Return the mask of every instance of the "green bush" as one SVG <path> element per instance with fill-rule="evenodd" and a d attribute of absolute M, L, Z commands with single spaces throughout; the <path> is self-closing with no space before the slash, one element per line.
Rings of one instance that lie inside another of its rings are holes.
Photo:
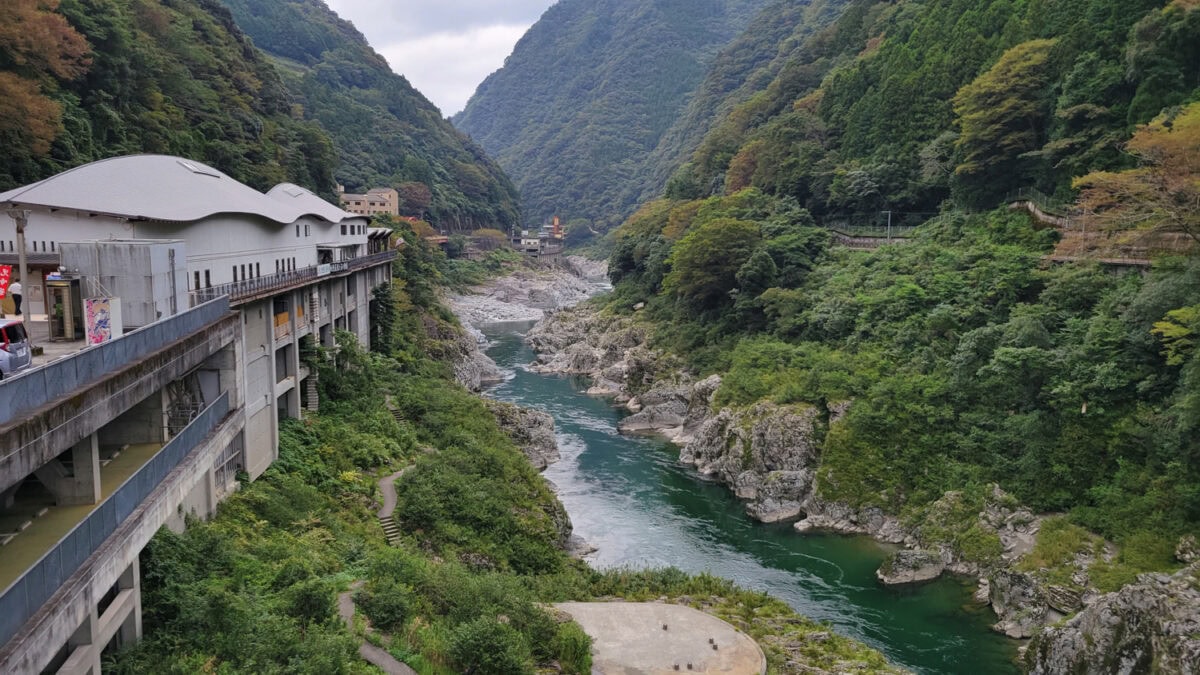
<path fill-rule="evenodd" d="M 450 654 L 456 666 L 464 673 L 483 675 L 522 675 L 533 672 L 532 661 L 529 648 L 520 634 L 509 625 L 491 617 L 480 617 L 456 627 L 451 637 Z"/>
<path fill-rule="evenodd" d="M 399 630 L 412 614 L 414 603 L 414 595 L 411 587 L 388 578 L 373 577 L 356 595 L 356 604 L 371 621 L 372 626 L 382 631 L 391 633 Z"/>
<path fill-rule="evenodd" d="M 560 623 L 555 642 L 555 657 L 566 674 L 573 675 L 587 675 L 591 673 L 592 663 L 591 647 L 592 641 L 579 625 L 573 622 Z"/>

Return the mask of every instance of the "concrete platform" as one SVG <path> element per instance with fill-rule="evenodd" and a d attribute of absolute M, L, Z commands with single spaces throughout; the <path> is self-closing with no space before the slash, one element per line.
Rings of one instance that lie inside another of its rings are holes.
<path fill-rule="evenodd" d="M 72 506 L 52 506 L 42 515 L 32 519 L 27 527 L 16 534 L 0 551 L 0 589 L 6 588 L 23 574 L 85 518 L 100 505 L 95 504 Z M 154 457 L 162 448 L 163 444 L 140 444 L 129 446 L 117 457 L 101 468 L 101 502 L 109 497 L 131 476 Z"/>
<path fill-rule="evenodd" d="M 661 603 L 598 602 L 594 603 L 562 603 L 554 606 L 570 615 L 593 640 L 593 670 L 606 675 L 661 675 L 692 672 L 744 675 L 761 675 L 766 673 L 766 659 L 761 649 L 754 640 L 724 621 L 686 606 Z"/>

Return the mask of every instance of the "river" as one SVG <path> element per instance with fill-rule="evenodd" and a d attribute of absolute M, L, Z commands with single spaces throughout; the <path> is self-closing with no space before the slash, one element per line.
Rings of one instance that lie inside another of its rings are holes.
<path fill-rule="evenodd" d="M 487 352 L 508 375 L 508 379 L 487 392 L 496 398 L 549 412 L 555 418 L 562 460 L 545 470 L 573 521 L 575 533 L 599 549 L 586 559 L 596 568 L 672 566 L 691 572 L 707 571 L 784 600 L 799 612 L 881 650 L 894 663 L 918 672 L 984 675 L 1014 672 L 1015 643 L 989 630 L 995 615 L 971 601 L 971 588 L 957 579 L 943 579 L 911 589 L 896 590 L 881 588 L 873 574 L 887 552 L 871 538 L 797 534 L 787 525 L 765 525 L 751 520 L 727 488 L 706 481 L 677 463 L 678 449 L 657 439 L 620 436 L 615 429 L 624 411 L 605 400 L 585 396 L 585 379 L 532 373 L 523 367 L 535 358 L 522 336 L 532 323 L 508 323 L 482 327 L 492 344 Z"/>

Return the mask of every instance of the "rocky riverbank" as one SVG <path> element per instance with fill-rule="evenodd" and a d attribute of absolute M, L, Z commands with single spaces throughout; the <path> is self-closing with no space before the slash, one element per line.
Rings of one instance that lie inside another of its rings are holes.
<path fill-rule="evenodd" d="M 847 412 L 852 402 L 834 403 L 825 409 L 807 405 L 758 404 L 747 409 L 720 408 L 712 402 L 721 382 L 718 375 L 701 379 L 647 345 L 647 328 L 634 317 L 609 315 L 588 305 L 550 313 L 526 335 L 539 357 L 530 367 L 536 371 L 585 375 L 592 379 L 590 394 L 611 397 L 634 413 L 619 423 L 622 433 L 656 433 L 681 446 L 680 461 L 730 488 L 745 502 L 748 515 L 763 522 L 794 521 L 797 532 L 822 531 L 864 535 L 902 547 L 880 567 L 877 576 L 884 585 L 923 583 L 948 572 L 978 579 L 977 602 L 990 605 L 999 617 L 994 629 L 1013 638 L 1027 638 L 1073 614 L 1077 616 L 1115 600 L 1093 588 L 1087 572 L 1092 563 L 1112 561 L 1116 549 L 1097 540 L 1057 571 L 1071 580 L 1054 582 L 1046 570 L 1024 570 L 1022 563 L 1034 548 L 1045 517 L 1030 511 L 996 485 L 980 500 L 955 491 L 903 520 L 874 507 L 861 508 L 822 499 L 817 483 L 823 433 Z M 1076 658 L 1060 653 L 1066 637 L 1046 645 L 1048 664 Z M 1200 622 L 1200 606 L 1194 603 L 1183 615 Z"/>
<path fill-rule="evenodd" d="M 547 311 L 575 305 L 608 286 L 606 279 L 606 263 L 569 255 L 561 265 L 542 268 L 521 268 L 508 275 L 490 280 L 466 293 L 446 295 L 445 301 L 458 318 L 464 329 L 464 333 L 452 336 L 455 352 L 449 356 L 457 380 L 471 391 L 478 392 L 488 385 L 502 380 L 503 375 L 494 363 L 484 352 L 487 342 L 478 327 L 486 324 L 513 321 L 531 321 L 541 319 Z"/>

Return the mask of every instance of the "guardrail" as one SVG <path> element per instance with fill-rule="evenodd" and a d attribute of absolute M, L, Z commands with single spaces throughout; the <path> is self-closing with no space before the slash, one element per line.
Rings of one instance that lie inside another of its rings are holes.
<path fill-rule="evenodd" d="M 170 441 L 153 457 L 87 516 L 0 595 L 0 645 L 6 644 L 62 585 L 100 547 L 149 495 L 219 424 L 229 414 L 229 393 L 225 392 Z"/>
<path fill-rule="evenodd" d="M 0 426 L 24 416 L 29 412 L 53 400 L 70 394 L 86 383 L 94 381 L 207 326 L 212 325 L 230 311 L 228 298 L 218 298 L 179 314 L 140 328 L 114 340 L 90 347 L 46 365 L 0 381 Z"/>

